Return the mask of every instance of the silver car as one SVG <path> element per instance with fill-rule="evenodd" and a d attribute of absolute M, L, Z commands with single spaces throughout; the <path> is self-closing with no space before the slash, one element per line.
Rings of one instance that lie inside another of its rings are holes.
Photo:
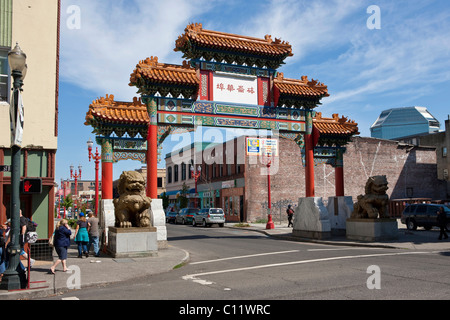
<path fill-rule="evenodd" d="M 193 218 L 192 224 L 194 227 L 200 225 L 204 226 L 202 227 L 210 226 L 213 224 L 217 224 L 220 226 L 218 227 L 223 227 L 225 222 L 225 217 L 223 209 L 219 208 L 204 208 L 199 211 Z"/>

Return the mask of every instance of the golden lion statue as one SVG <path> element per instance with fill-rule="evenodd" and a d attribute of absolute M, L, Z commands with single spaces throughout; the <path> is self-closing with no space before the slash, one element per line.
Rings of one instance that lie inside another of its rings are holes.
<path fill-rule="evenodd" d="M 386 192 L 388 189 L 388 183 L 385 175 L 381 175 L 377 176 L 373 176 L 368 179 L 365 186 L 365 195 L 358 195 L 351 218 L 366 218 L 370 219 L 385 218 L 389 218 L 388 209 L 388 204 L 389 198 Z"/>
<path fill-rule="evenodd" d="M 150 207 L 151 203 L 151 198 L 147 197 L 145 191 L 145 181 L 143 177 L 139 172 L 133 171 L 124 171 L 120 176 L 118 188 L 119 198 L 114 199 L 115 215 L 115 226 L 120 228 L 137 227 L 147 227 L 151 226 L 151 211 Z"/>

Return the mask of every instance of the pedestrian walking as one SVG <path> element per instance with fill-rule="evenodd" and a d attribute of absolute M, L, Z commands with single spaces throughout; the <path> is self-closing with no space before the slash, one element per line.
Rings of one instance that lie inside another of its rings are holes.
<path fill-rule="evenodd" d="M 89 253 L 92 243 L 93 245 L 94 253 L 95 257 L 99 257 L 99 231 L 98 226 L 99 222 L 98 218 L 94 216 L 93 212 L 89 212 L 88 217 L 88 228 L 89 240 L 88 251 Z"/>
<path fill-rule="evenodd" d="M 0 227 L 0 282 L 1 282 L 3 275 L 3 274 L 6 269 L 6 232 L 7 228 L 6 224 L 1 224 Z"/>
<path fill-rule="evenodd" d="M 55 269 L 61 262 L 63 267 L 63 271 L 66 272 L 67 270 L 67 254 L 70 243 L 71 230 L 66 219 L 62 219 L 57 223 L 53 239 L 53 244 L 57 253 L 58 258 L 52 266 L 51 265 L 50 271 L 53 275 L 55 273 Z"/>
<path fill-rule="evenodd" d="M 294 212 L 294 210 L 293 210 L 291 205 L 288 205 L 288 207 L 286 211 L 288 218 L 288 227 L 293 226 L 292 220 Z"/>
<path fill-rule="evenodd" d="M 20 256 L 25 257 L 23 258 L 28 259 L 28 254 L 25 250 L 25 244 L 27 241 L 27 229 L 28 221 L 29 219 L 27 217 L 23 216 L 22 210 L 20 208 L 20 233 L 19 242 L 21 249 Z M 35 263 L 35 259 L 30 258 L 30 268 Z"/>
<path fill-rule="evenodd" d="M 78 257 L 82 259 L 82 254 L 85 254 L 86 257 L 89 257 L 88 251 L 87 247 L 89 243 L 89 237 L 87 229 L 88 225 L 88 223 L 85 216 L 83 212 L 79 212 L 79 218 L 77 222 L 77 226 L 75 232 L 75 242 L 77 243 L 78 247 Z"/>
<path fill-rule="evenodd" d="M 448 236 L 446 232 L 447 226 L 447 217 L 446 212 L 445 212 L 443 207 L 441 206 L 439 209 L 438 213 L 437 211 L 437 219 L 438 225 L 440 229 L 439 240 L 442 240 L 442 237 L 443 235 L 446 240 L 448 237 Z"/>

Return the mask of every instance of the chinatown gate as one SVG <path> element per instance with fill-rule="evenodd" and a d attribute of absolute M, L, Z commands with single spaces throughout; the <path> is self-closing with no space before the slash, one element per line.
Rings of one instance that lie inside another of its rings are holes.
<path fill-rule="evenodd" d="M 157 57 L 151 57 L 139 62 L 130 77 L 130 86 L 135 86 L 140 96 L 131 102 L 116 102 L 113 95 L 107 95 L 92 102 L 87 113 L 85 125 L 93 126 L 97 144 L 101 145 L 102 161 L 102 201 L 111 200 L 113 196 L 113 162 L 125 159 L 135 159 L 147 164 L 147 196 L 157 200 L 157 175 L 158 149 L 169 134 L 194 131 L 197 126 L 277 130 L 279 137 L 295 141 L 302 150 L 302 159 L 305 169 L 305 197 L 314 197 L 314 164 L 325 162 L 335 167 L 336 196 L 344 196 L 343 158 L 344 146 L 352 136 L 358 133 L 357 124 L 335 114 L 330 118 L 324 118 L 313 110 L 320 105 L 321 98 L 329 96 L 327 86 L 315 80 L 309 80 L 306 75 L 298 79 L 289 79 L 277 71 L 286 58 L 293 55 L 290 43 L 266 35 L 263 39 L 206 30 L 198 23 L 188 25 L 175 42 L 175 51 L 184 53 L 182 65 L 160 63 Z"/>

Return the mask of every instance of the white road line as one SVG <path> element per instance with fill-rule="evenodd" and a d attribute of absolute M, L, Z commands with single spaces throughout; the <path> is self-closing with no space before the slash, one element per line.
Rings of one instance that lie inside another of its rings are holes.
<path fill-rule="evenodd" d="M 255 254 L 249 255 L 239 256 L 224 258 L 217 259 L 211 260 L 207 260 L 203 261 L 195 262 L 190 263 L 190 265 L 200 264 L 216 262 L 221 261 L 237 259 L 240 259 L 253 257 L 270 255 L 281 254 L 289 253 L 300 252 L 300 250 L 290 250 L 288 251 L 284 251 L 265 253 Z"/>
<path fill-rule="evenodd" d="M 60 298 L 62 299 L 60 300 L 79 300 L 79 298 L 73 296 L 73 297 Z"/>
<path fill-rule="evenodd" d="M 399 253 L 395 253 L 375 254 L 362 255 L 350 256 L 342 256 L 326 258 L 296 261 L 280 263 L 270 264 L 239 268 L 214 271 L 194 274 L 187 275 L 182 277 L 185 280 L 198 280 L 197 276 L 198 277 L 202 276 L 242 271 L 259 269 L 277 267 L 282 266 L 320 262 L 328 261 L 349 259 L 364 258 L 374 257 L 391 256 L 403 255 L 422 254 L 428 254 L 431 252 L 403 252 Z"/>
<path fill-rule="evenodd" d="M 311 249 L 307 249 L 308 252 L 323 251 L 334 251 L 351 250 L 360 250 L 363 248 L 359 247 L 341 247 L 339 248 L 329 248 Z M 372 247 L 365 247 L 362 249 L 367 250 L 380 250 L 380 248 Z"/>

